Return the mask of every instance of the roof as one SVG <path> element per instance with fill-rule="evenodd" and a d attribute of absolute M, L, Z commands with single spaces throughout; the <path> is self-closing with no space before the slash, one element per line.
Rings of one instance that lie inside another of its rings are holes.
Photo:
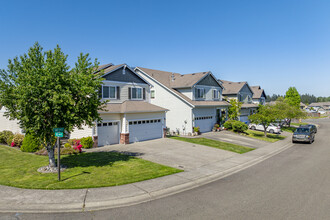
<path fill-rule="evenodd" d="M 318 102 L 316 103 L 312 103 L 308 106 L 310 107 L 325 106 L 330 106 L 330 102 Z"/>
<path fill-rule="evenodd" d="M 256 104 L 250 103 L 252 104 L 242 104 L 241 108 L 256 108 L 259 106 Z"/>
<path fill-rule="evenodd" d="M 301 108 L 302 106 L 304 107 L 308 106 L 303 103 L 301 101 L 300 104 Z"/>
<path fill-rule="evenodd" d="M 245 82 L 235 82 L 223 80 L 218 80 L 223 83 L 222 84 L 223 88 L 224 86 L 223 95 L 238 94 L 239 92 L 247 82 L 243 81 Z"/>
<path fill-rule="evenodd" d="M 260 89 L 262 88 L 259 86 L 252 86 L 250 87 L 253 93 L 253 97 L 251 98 L 256 99 L 257 99 L 261 98 L 262 94 L 263 94 L 263 92 L 265 97 L 264 89 Z"/>
<path fill-rule="evenodd" d="M 134 113 L 153 112 L 162 112 L 167 111 L 169 110 L 143 101 L 125 101 L 122 103 L 109 103 L 104 106 L 106 111 L 98 111 L 101 113 Z"/>
<path fill-rule="evenodd" d="M 211 72 L 203 72 L 190 74 L 186 74 L 182 75 L 178 73 L 157 70 L 140 67 L 137 67 L 137 68 L 156 80 L 160 83 L 165 86 L 172 92 L 191 105 L 196 106 L 225 106 L 229 105 L 228 102 L 222 101 L 194 101 L 188 97 L 177 91 L 175 88 L 182 88 L 191 87 L 202 79 L 209 74 L 211 74 Z"/>

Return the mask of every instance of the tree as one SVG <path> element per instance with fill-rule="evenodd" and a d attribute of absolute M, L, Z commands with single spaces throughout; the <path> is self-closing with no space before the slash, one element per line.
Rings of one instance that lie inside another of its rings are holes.
<path fill-rule="evenodd" d="M 55 167 L 54 146 L 55 141 L 53 132 L 53 128 L 64 127 L 66 131 L 72 131 L 74 127 L 81 127 L 83 124 L 92 126 L 93 122 L 101 120 L 97 110 L 102 109 L 102 104 L 99 97 L 98 90 L 102 82 L 101 73 L 97 74 L 92 74 L 98 66 L 97 59 L 93 64 L 88 54 L 80 54 L 74 68 L 70 70 L 70 68 L 67 63 L 67 56 L 63 53 L 58 45 L 54 50 L 43 52 L 43 48 L 37 43 L 27 51 L 28 53 L 9 61 L 8 70 L 0 70 L 0 102 L 6 109 L 5 116 L 12 120 L 17 118 L 21 127 L 28 133 L 38 137 L 48 152 L 50 167 Z"/>
<path fill-rule="evenodd" d="M 290 87 L 287 91 L 285 96 L 285 100 L 289 105 L 294 106 L 298 108 L 300 107 L 300 105 L 301 99 L 299 94 L 296 88 L 294 87 Z"/>
<path fill-rule="evenodd" d="M 229 119 L 236 120 L 238 120 L 238 116 L 239 117 L 242 104 L 242 103 L 235 99 L 232 99 L 229 101 L 231 105 L 228 110 L 228 115 Z"/>
<path fill-rule="evenodd" d="M 306 116 L 306 112 L 305 112 L 299 108 L 298 108 L 295 106 L 290 105 L 287 100 L 283 100 L 285 101 L 277 101 L 275 105 L 274 106 L 277 110 L 279 118 L 280 119 L 287 119 L 288 126 L 290 127 L 291 121 L 292 119 L 297 118 L 305 118 Z"/>
<path fill-rule="evenodd" d="M 249 120 L 253 123 L 257 124 L 261 124 L 264 128 L 264 136 L 267 136 L 267 129 L 271 123 L 273 123 L 277 121 L 280 117 L 278 110 L 274 106 L 268 105 L 259 105 L 259 108 L 257 113 L 249 116 Z"/>

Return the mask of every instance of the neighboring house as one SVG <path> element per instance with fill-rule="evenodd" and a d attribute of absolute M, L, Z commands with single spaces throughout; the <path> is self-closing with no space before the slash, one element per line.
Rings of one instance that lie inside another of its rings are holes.
<path fill-rule="evenodd" d="M 105 107 L 106 111 L 99 111 L 100 115 L 103 121 L 96 124 L 92 127 L 83 126 L 83 129 L 76 129 L 70 134 L 70 138 L 78 138 L 90 136 L 93 136 L 94 140 L 98 146 L 121 143 L 123 144 L 159 138 L 163 137 L 165 125 L 165 114 L 167 110 L 164 108 L 150 104 L 150 92 L 151 84 L 150 84 L 139 76 L 126 64 L 115 65 L 111 64 L 99 66 L 99 70 L 103 70 L 103 77 L 104 79 L 102 87 L 100 90 L 100 95 L 102 99 L 108 101 Z"/>
<path fill-rule="evenodd" d="M 5 111 L 5 107 L 4 106 L 0 106 L 0 131 L 8 130 L 13 132 L 14 133 L 23 133 L 23 131 L 20 127 L 18 120 L 10 120 L 6 117 L 4 115 Z"/>
<path fill-rule="evenodd" d="M 228 100 L 232 99 L 236 99 L 237 101 L 242 102 L 241 110 L 240 113 L 239 120 L 246 123 L 249 123 L 248 115 L 249 116 L 257 111 L 258 105 L 253 103 L 252 96 L 253 98 L 253 92 L 247 82 L 235 82 L 223 80 L 218 80 L 222 85 L 224 88 L 223 92 L 223 96 L 227 98 Z"/>
<path fill-rule="evenodd" d="M 265 105 L 266 97 L 266 95 L 263 88 L 262 90 L 260 86 L 252 86 L 250 87 L 253 93 L 252 100 L 253 103 L 259 105 L 259 104 L 264 105 Z"/>
<path fill-rule="evenodd" d="M 199 127 L 201 132 L 206 132 L 211 131 L 215 124 L 225 120 L 229 104 L 222 100 L 222 92 L 223 88 L 217 81 L 211 72 L 204 72 L 189 74 L 182 74 L 163 71 L 140 67 L 136 67 L 135 70 L 140 76 L 153 85 L 151 92 L 151 103 L 170 110 L 169 111 L 166 116 L 166 123 L 168 130 L 176 132 L 186 135 L 193 132 L 193 127 Z"/>
<path fill-rule="evenodd" d="M 328 112 L 330 112 L 330 102 L 315 102 L 317 103 L 312 103 L 307 107 L 310 109 L 312 108 L 317 111 L 322 110 Z"/>
<path fill-rule="evenodd" d="M 305 109 L 307 108 L 307 105 L 303 104 L 305 103 L 300 102 L 300 109 L 304 110 Z"/>

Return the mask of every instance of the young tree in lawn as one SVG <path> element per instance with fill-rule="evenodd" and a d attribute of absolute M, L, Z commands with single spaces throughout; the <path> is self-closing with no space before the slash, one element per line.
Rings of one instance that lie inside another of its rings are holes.
<path fill-rule="evenodd" d="M 48 152 L 50 167 L 55 167 L 54 146 L 55 142 L 53 128 L 64 127 L 68 132 L 72 131 L 74 127 L 80 127 L 85 124 L 86 125 L 92 126 L 93 122 L 101 120 L 98 111 L 102 105 L 99 97 L 98 90 L 102 82 L 101 74 L 92 74 L 98 66 L 97 59 L 93 64 L 88 54 L 80 54 L 74 68 L 70 70 L 70 68 L 67 63 L 67 57 L 58 45 L 54 50 L 43 52 L 43 48 L 37 43 L 27 51 L 28 53 L 9 61 L 8 70 L 0 70 L 0 102 L 6 109 L 5 116 L 11 119 L 17 119 L 26 132 L 34 135 L 39 138 Z"/>
<path fill-rule="evenodd" d="M 294 106 L 298 108 L 300 107 L 301 98 L 296 88 L 294 87 L 290 87 L 287 91 L 285 97 L 285 99 L 284 99 L 290 106 Z"/>
<path fill-rule="evenodd" d="M 277 110 L 279 114 L 280 118 L 278 119 L 287 119 L 287 123 L 289 127 L 290 127 L 292 119 L 297 118 L 297 119 L 304 118 L 307 116 L 306 112 L 305 112 L 299 108 L 298 108 L 295 106 L 290 105 L 286 100 L 283 101 L 277 101 L 275 105 L 274 106 Z"/>
<path fill-rule="evenodd" d="M 228 115 L 229 119 L 236 120 L 238 120 L 238 116 L 239 117 L 242 104 L 242 103 L 235 99 L 230 99 L 230 101 L 229 101 L 231 105 L 228 110 Z"/>
<path fill-rule="evenodd" d="M 257 113 L 249 116 L 249 121 L 250 119 L 251 123 L 260 124 L 264 127 L 264 136 L 267 136 L 267 129 L 271 123 L 273 123 L 277 121 L 280 117 L 278 110 L 273 106 L 269 105 L 259 105 L 259 108 Z"/>

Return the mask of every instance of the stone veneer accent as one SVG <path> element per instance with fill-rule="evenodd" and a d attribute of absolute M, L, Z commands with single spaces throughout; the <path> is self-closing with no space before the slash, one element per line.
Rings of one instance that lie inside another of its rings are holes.
<path fill-rule="evenodd" d="M 121 133 L 120 136 L 120 144 L 129 144 L 129 133 Z"/>
<path fill-rule="evenodd" d="M 93 147 L 96 148 L 98 147 L 98 136 L 93 136 L 93 140 L 94 142 Z"/>

